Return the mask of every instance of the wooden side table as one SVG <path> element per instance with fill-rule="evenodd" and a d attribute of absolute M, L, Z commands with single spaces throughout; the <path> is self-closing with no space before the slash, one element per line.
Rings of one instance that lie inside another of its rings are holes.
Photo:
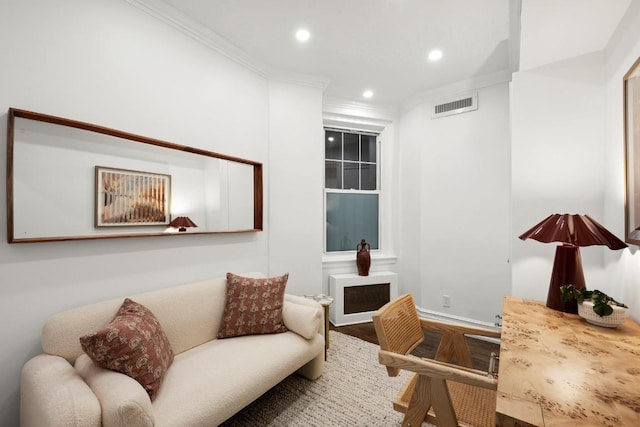
<path fill-rule="evenodd" d="M 312 299 L 316 301 L 322 305 L 324 310 L 324 319 L 325 325 L 324 329 L 325 347 L 325 362 L 327 359 L 327 351 L 330 345 L 329 336 L 329 328 L 330 330 L 329 321 L 329 307 L 334 302 L 334 298 L 325 294 L 312 294 L 310 295 L 305 295 L 306 298 Z"/>

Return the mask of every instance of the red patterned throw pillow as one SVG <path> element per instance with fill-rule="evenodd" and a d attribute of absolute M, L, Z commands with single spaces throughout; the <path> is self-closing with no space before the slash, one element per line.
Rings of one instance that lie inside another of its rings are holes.
<path fill-rule="evenodd" d="M 170 344 L 158 320 L 148 308 L 127 298 L 121 306 L 112 321 L 101 330 L 81 337 L 80 342 L 83 349 L 92 360 L 100 367 L 124 373 L 139 382 L 147 392 L 152 400 L 154 400 L 166 372 L 174 357 Z"/>
<path fill-rule="evenodd" d="M 282 312 L 285 289 L 288 278 L 288 274 L 279 277 L 262 279 L 243 277 L 228 272 L 227 277 L 227 290 L 226 301 L 221 325 L 217 338 L 226 338 L 245 335 L 280 333 L 288 331 L 283 322 Z"/>

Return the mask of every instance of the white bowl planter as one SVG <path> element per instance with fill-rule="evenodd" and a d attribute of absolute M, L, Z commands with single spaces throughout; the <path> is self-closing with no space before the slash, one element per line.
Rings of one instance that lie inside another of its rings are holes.
<path fill-rule="evenodd" d="M 589 300 L 584 300 L 582 304 L 578 304 L 578 314 L 588 322 L 595 325 L 614 328 L 623 323 L 626 315 L 626 308 L 614 305 L 610 305 L 613 309 L 613 313 L 609 315 L 603 316 L 598 315 L 593 309 L 594 303 Z"/>

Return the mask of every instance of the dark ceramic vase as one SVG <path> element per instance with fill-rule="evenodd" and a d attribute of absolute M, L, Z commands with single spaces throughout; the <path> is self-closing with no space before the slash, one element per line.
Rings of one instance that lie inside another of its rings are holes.
<path fill-rule="evenodd" d="M 368 276 L 371 263 L 370 252 L 370 244 L 366 243 L 365 239 L 362 239 L 360 244 L 357 245 L 357 255 L 356 260 L 358 271 L 358 275 L 363 276 Z"/>

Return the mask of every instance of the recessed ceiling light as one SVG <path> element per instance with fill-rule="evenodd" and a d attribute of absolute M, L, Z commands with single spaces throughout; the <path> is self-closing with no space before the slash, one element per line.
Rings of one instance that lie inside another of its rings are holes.
<path fill-rule="evenodd" d="M 332 136 L 328 137 L 328 141 L 330 142 L 333 142 L 334 141 L 334 137 L 330 137 Z"/>
<path fill-rule="evenodd" d="M 308 41 L 310 37 L 310 33 L 308 30 L 304 29 L 299 29 L 296 33 L 296 37 L 298 41 L 304 42 Z"/>
<path fill-rule="evenodd" d="M 366 98 L 371 98 L 373 95 L 373 91 L 369 90 L 365 90 L 363 93 L 363 97 Z"/>
<path fill-rule="evenodd" d="M 442 58 L 443 54 L 441 50 L 437 50 L 437 49 L 430 52 L 429 51 L 428 57 L 430 61 L 436 61 Z"/>

